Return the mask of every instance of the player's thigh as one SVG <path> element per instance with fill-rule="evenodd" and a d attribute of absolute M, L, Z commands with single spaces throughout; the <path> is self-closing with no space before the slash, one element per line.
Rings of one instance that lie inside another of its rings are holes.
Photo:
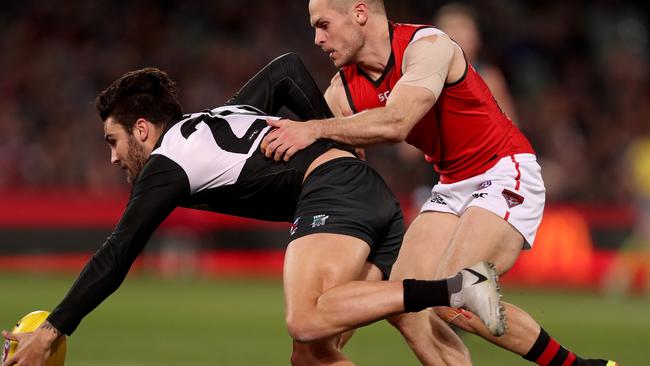
<path fill-rule="evenodd" d="M 288 245 L 285 256 L 283 279 L 287 316 L 305 311 L 315 306 L 317 300 L 326 290 L 335 286 L 359 279 L 363 271 L 370 249 L 369 245 L 362 240 L 355 237 L 345 235 L 328 233 L 318 233 L 301 237 L 293 241 Z"/>
<path fill-rule="evenodd" d="M 524 238 L 521 233 L 500 216 L 482 207 L 471 206 L 461 215 L 458 224 L 449 244 L 444 253 L 438 273 L 440 278 L 452 275 L 462 268 L 470 266 L 480 261 L 488 261 L 495 264 L 499 273 L 505 272 L 514 264 L 522 249 L 524 242 Z"/>
<path fill-rule="evenodd" d="M 402 246 L 397 259 L 390 276 L 391 280 L 399 280 L 408 278 L 429 279 L 435 278 L 437 268 L 442 255 L 449 243 L 456 228 L 459 218 L 450 213 L 427 211 L 419 214 L 409 227 L 406 232 Z"/>
<path fill-rule="evenodd" d="M 383 272 L 375 265 L 369 262 L 365 262 L 362 270 L 358 280 L 377 281 L 382 280 L 383 276 Z M 340 350 L 344 347 L 354 334 L 356 330 L 349 330 L 334 337 L 335 341 L 336 349 Z"/>
<path fill-rule="evenodd" d="M 308 366 L 317 365 L 342 366 L 353 365 L 341 352 L 341 350 L 354 334 L 354 329 L 340 334 L 309 343 L 293 341 L 293 350 L 291 358 L 291 364 L 295 366 L 310 365 Z M 366 261 L 362 266 L 359 276 L 350 280 L 363 280 L 378 281 L 382 279 L 384 273 L 375 265 Z M 335 279 L 326 280 L 324 287 L 325 289 L 333 287 L 333 282 L 339 282 Z"/>

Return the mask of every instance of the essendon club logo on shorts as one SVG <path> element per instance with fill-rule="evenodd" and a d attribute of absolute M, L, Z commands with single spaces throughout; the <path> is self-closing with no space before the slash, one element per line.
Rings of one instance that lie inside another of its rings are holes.
<path fill-rule="evenodd" d="M 503 189 L 502 194 L 506 201 L 509 208 L 512 208 L 516 206 L 521 205 L 524 201 L 524 197 L 518 194 L 507 189 Z"/>

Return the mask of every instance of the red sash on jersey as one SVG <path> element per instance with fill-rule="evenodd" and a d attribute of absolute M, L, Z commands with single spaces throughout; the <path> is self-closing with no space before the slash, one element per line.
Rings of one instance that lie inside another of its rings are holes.
<path fill-rule="evenodd" d="M 467 62 L 467 69 L 459 81 L 445 85 L 440 96 L 434 106 L 410 132 L 406 141 L 424 152 L 440 174 L 442 183 L 450 183 L 460 181 L 483 173 L 494 165 L 501 157 L 521 153 L 534 153 L 533 148 L 524 136 L 500 109 L 486 84 L 471 65 Z M 340 72 L 351 109 L 355 113 L 385 105 L 390 92 L 402 75 L 401 70 L 404 51 L 418 31 L 433 26 L 389 23 L 392 52 L 383 74 L 376 80 L 372 80 L 357 64 L 343 67 Z"/>

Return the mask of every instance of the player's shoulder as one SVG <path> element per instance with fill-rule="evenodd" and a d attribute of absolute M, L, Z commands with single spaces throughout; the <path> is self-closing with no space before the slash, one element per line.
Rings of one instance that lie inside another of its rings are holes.
<path fill-rule="evenodd" d="M 342 76 L 341 78 L 340 72 L 337 72 L 331 79 L 329 84 L 324 94 L 327 96 L 329 94 L 335 94 L 340 92 L 343 91 L 344 86 Z"/>
<path fill-rule="evenodd" d="M 340 72 L 337 72 L 332 78 L 328 87 L 324 93 L 324 97 L 328 105 L 335 116 L 343 116 L 350 115 L 352 112 L 348 103 L 344 82 Z"/>
<path fill-rule="evenodd" d="M 446 35 L 446 33 L 441 30 L 433 25 L 425 24 L 392 23 L 394 28 L 393 29 L 393 38 L 399 42 L 408 44 L 413 42 L 421 38 L 426 37 L 438 35 Z"/>
<path fill-rule="evenodd" d="M 428 63 L 433 62 L 437 63 L 441 59 L 445 59 L 458 55 L 458 59 L 462 60 L 464 65 L 464 56 L 461 47 L 456 43 L 445 33 L 436 28 L 423 28 L 416 33 L 410 42 L 406 47 L 404 53 L 404 59 L 413 62 L 421 62 Z M 405 60 L 403 65 L 408 64 Z"/>
<path fill-rule="evenodd" d="M 434 27 L 429 28 L 423 28 L 417 31 L 410 40 L 409 45 L 418 44 L 424 42 L 435 43 L 447 45 L 453 45 L 454 43 L 450 36 L 444 32 Z"/>

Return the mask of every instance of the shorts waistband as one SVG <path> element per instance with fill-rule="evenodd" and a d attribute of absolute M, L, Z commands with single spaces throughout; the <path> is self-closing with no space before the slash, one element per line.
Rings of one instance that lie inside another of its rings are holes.
<path fill-rule="evenodd" d="M 308 176 L 304 179 L 303 185 L 313 176 L 319 175 L 324 173 L 334 168 L 339 165 L 343 164 L 350 165 L 368 165 L 365 161 L 355 157 L 346 156 L 344 157 L 340 157 L 327 161 L 313 169 Z"/>
<path fill-rule="evenodd" d="M 473 178 L 486 173 L 502 162 L 524 162 L 537 161 L 537 157 L 535 154 L 527 153 L 513 153 L 515 154 L 499 155 L 495 155 L 488 163 L 483 166 L 481 170 L 469 175 L 459 175 L 457 172 L 455 175 L 441 174 L 439 181 L 444 184 L 451 184 Z"/>

